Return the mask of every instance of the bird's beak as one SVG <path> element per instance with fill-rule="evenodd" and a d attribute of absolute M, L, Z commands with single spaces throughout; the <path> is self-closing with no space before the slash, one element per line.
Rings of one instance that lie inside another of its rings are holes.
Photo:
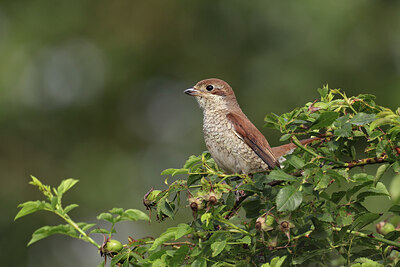
<path fill-rule="evenodd" d="M 191 96 L 197 96 L 201 93 L 199 91 L 193 88 L 189 88 L 187 89 L 183 92 Z"/>

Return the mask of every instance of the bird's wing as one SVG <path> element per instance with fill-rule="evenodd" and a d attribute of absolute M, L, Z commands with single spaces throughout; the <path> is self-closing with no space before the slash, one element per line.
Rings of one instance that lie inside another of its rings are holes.
<path fill-rule="evenodd" d="M 264 162 L 272 169 L 276 166 L 279 166 L 279 162 L 277 158 L 272 151 L 270 146 L 267 140 L 255 126 L 243 115 L 235 113 L 229 113 L 226 115 L 228 119 L 233 125 L 235 132 Z"/>

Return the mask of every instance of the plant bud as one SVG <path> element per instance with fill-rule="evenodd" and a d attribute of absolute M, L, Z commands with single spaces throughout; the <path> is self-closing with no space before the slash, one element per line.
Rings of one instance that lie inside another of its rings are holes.
<path fill-rule="evenodd" d="M 274 217 L 270 215 L 265 214 L 261 216 L 256 220 L 255 228 L 259 231 L 269 231 L 273 229 L 273 227 L 272 226 L 275 221 Z"/>
<path fill-rule="evenodd" d="M 217 204 L 218 200 L 218 197 L 214 192 L 210 192 L 208 195 L 208 203 L 211 205 L 213 205 Z"/>
<path fill-rule="evenodd" d="M 388 222 L 382 221 L 376 225 L 376 231 L 380 234 L 385 235 L 391 232 L 396 230 L 393 224 Z"/>
<path fill-rule="evenodd" d="M 149 209 L 150 207 L 155 205 L 155 201 L 160 193 L 163 191 L 159 190 L 155 190 L 151 189 L 148 193 L 147 192 L 143 199 L 143 202 L 146 208 Z"/>
<path fill-rule="evenodd" d="M 285 232 L 289 232 L 291 228 L 295 227 L 294 226 L 293 223 L 292 223 L 287 219 L 282 219 L 278 221 L 279 227 L 281 231 Z"/>
<path fill-rule="evenodd" d="M 201 199 L 199 198 L 189 198 L 189 205 L 193 212 L 197 212 L 197 211 L 202 209 L 203 208 L 203 204 Z"/>

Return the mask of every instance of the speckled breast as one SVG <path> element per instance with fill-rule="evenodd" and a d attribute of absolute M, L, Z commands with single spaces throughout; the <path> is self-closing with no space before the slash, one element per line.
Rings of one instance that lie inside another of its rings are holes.
<path fill-rule="evenodd" d="M 263 162 L 248 145 L 235 134 L 232 123 L 227 119 L 226 114 L 222 112 L 218 113 L 214 112 L 212 115 L 204 113 L 203 129 L 205 141 L 207 147 L 211 155 L 221 169 L 228 173 L 252 173 L 268 169 L 268 165 Z"/>

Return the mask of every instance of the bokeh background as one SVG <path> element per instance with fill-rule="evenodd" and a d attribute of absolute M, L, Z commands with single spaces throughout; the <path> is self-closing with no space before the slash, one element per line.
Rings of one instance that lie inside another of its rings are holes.
<path fill-rule="evenodd" d="M 143 209 L 142 196 L 151 187 L 163 188 L 163 178 L 159 174 L 165 168 L 182 166 L 189 155 L 201 153 L 205 148 L 201 131 L 201 112 L 194 99 L 183 94 L 183 90 L 202 79 L 212 77 L 222 78 L 231 84 L 244 111 L 271 141 L 272 145 L 278 145 L 279 134 L 263 128 L 263 116 L 268 112 L 283 113 L 319 97 L 316 89 L 327 83 L 330 87 L 341 88 L 351 95 L 362 93 L 376 94 L 378 103 L 394 109 L 400 105 L 400 1 L 337 0 L 275 1 L 190 1 L 76 0 L 65 1 L 43 0 L 28 1 L 0 0 L 0 201 L 1 205 L 0 228 L 0 246 L 1 264 L 5 266 L 95 266 L 101 261 L 95 248 L 78 240 L 54 236 L 26 248 L 33 231 L 42 226 L 62 223 L 56 216 L 42 212 L 12 222 L 20 202 L 41 198 L 40 192 L 28 184 L 30 173 L 55 187 L 63 179 L 71 177 L 79 179 L 80 183 L 65 196 L 64 202 L 81 204 L 71 215 L 78 221 L 95 222 L 96 215 L 114 207 Z M 119 225 L 117 237 L 123 242 L 130 236 L 157 235 L 172 223 L 139 222 Z M 182 211 L 177 220 L 184 220 L 189 216 Z"/>

